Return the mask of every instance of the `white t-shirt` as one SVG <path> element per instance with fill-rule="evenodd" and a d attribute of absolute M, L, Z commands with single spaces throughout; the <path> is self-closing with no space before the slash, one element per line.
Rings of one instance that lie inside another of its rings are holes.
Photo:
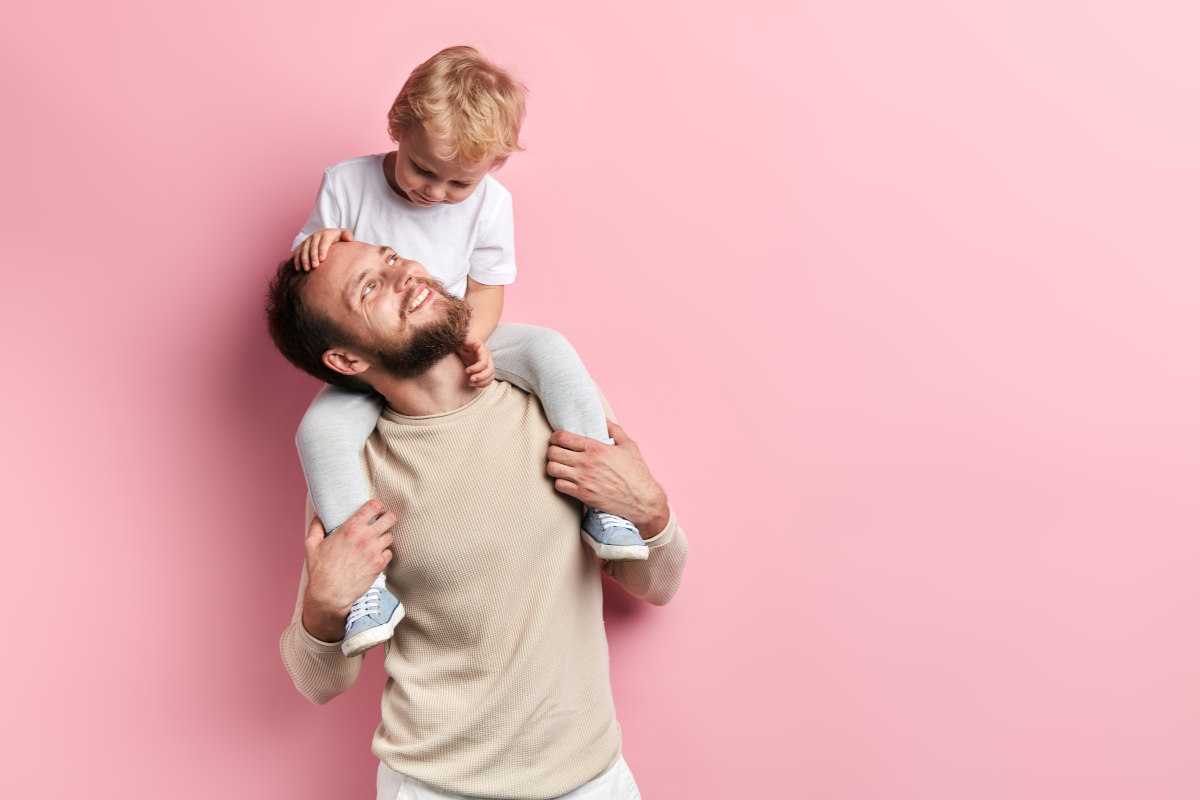
<path fill-rule="evenodd" d="M 485 176 L 471 196 L 461 203 L 421 207 L 401 197 L 389 186 L 382 167 L 386 153 L 348 159 L 326 169 L 311 216 L 293 242 L 293 248 L 316 231 L 326 228 L 348 228 L 357 241 L 390 246 L 402 256 L 419 262 L 455 296 L 464 296 L 468 276 L 485 285 L 507 285 L 516 277 L 511 194 L 490 175 Z"/>

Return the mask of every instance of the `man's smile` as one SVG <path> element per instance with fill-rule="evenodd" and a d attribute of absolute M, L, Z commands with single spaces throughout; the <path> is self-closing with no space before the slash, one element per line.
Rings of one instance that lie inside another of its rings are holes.
<path fill-rule="evenodd" d="M 419 307 L 423 305 L 430 295 L 430 290 L 428 286 L 422 288 L 410 302 L 408 306 L 408 314 L 416 311 Z"/>

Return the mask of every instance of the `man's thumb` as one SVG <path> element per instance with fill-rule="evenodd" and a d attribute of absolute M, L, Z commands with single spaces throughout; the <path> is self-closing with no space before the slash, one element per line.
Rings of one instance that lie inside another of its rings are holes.
<path fill-rule="evenodd" d="M 324 538 L 325 534 L 323 524 L 319 518 L 314 514 L 305 538 L 306 545 L 311 546 L 316 544 Z"/>

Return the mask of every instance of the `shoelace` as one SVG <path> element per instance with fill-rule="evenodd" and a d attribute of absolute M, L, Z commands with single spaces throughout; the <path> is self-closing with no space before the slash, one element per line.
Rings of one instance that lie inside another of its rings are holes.
<path fill-rule="evenodd" d="M 368 616 L 380 610 L 381 591 L 378 586 L 372 585 L 365 594 L 354 601 L 347 619 L 347 628 L 359 619 Z"/>
<path fill-rule="evenodd" d="M 615 528 L 619 527 L 637 532 L 637 528 L 629 521 L 625 518 L 600 511 L 597 508 L 596 513 L 603 529 Z"/>

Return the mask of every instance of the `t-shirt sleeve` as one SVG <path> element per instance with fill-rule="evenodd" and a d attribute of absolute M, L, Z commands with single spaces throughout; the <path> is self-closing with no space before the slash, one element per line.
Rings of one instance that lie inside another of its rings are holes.
<path fill-rule="evenodd" d="M 516 267 L 514 248 L 512 196 L 505 190 L 503 196 L 493 207 L 486 209 L 480 220 L 474 249 L 471 254 L 468 276 L 478 282 L 487 285 L 508 285 L 516 280 Z"/>
<path fill-rule="evenodd" d="M 326 228 L 349 227 L 342 218 L 342 211 L 335 194 L 328 168 L 324 174 L 313 209 L 308 220 L 295 238 L 292 245 L 293 249 L 312 234 Z"/>

